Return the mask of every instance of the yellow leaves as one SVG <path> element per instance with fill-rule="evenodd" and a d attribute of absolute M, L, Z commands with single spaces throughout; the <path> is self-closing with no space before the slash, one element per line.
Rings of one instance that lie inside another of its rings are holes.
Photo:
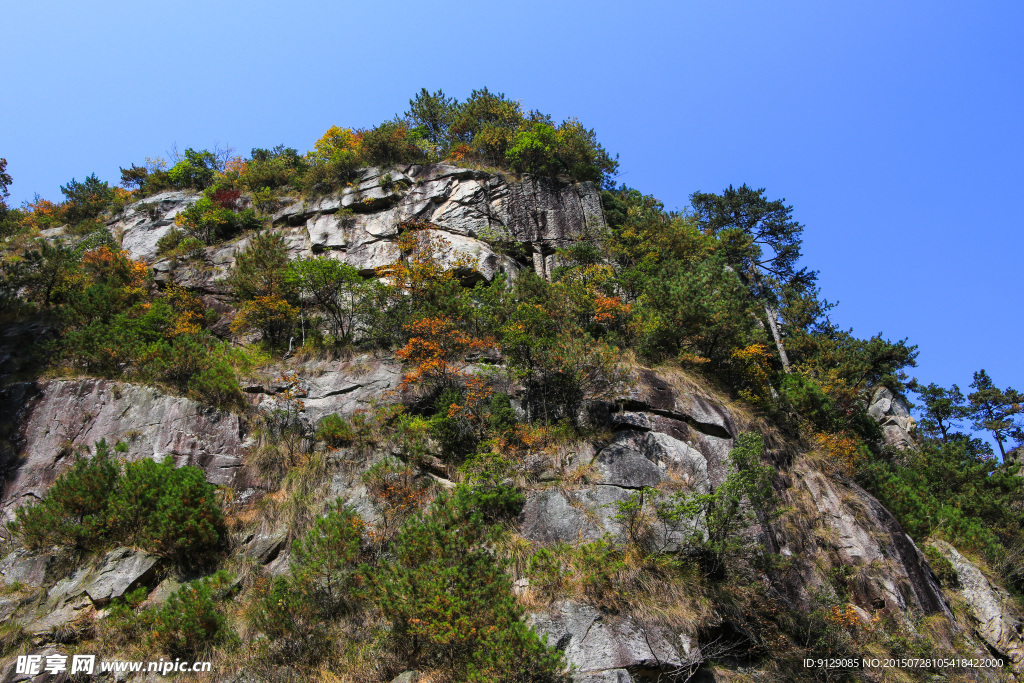
<path fill-rule="evenodd" d="M 325 163 L 330 161 L 341 152 L 357 152 L 362 140 L 362 134 L 354 132 L 350 129 L 343 129 L 337 126 L 331 126 L 325 133 L 314 145 L 314 149 L 307 154 L 307 158 L 314 163 Z"/>
<path fill-rule="evenodd" d="M 760 405 L 769 401 L 771 392 L 770 381 L 773 357 L 766 344 L 762 343 L 755 343 L 743 348 L 732 350 L 731 357 L 740 371 L 741 379 L 748 386 L 740 392 L 746 399 L 755 405 Z"/>
<path fill-rule="evenodd" d="M 205 311 L 205 307 L 201 301 L 182 287 L 172 283 L 166 289 L 164 297 L 176 313 L 175 322 L 170 334 L 175 336 L 183 334 L 198 334 L 201 329 Z"/>
<path fill-rule="evenodd" d="M 844 432 L 839 434 L 821 433 L 813 433 L 811 439 L 817 451 L 826 457 L 826 463 L 832 471 L 852 478 L 862 461 L 861 442 L 855 437 Z"/>
<path fill-rule="evenodd" d="M 287 329 L 298 317 L 299 310 L 277 295 L 264 295 L 245 302 L 238 314 L 231 324 L 231 330 L 234 335 L 251 330 L 260 330 L 266 338 L 270 339 L 275 336 L 275 331 Z"/>

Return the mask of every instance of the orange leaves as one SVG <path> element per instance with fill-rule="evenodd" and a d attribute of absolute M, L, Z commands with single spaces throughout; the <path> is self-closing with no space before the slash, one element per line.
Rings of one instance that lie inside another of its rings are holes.
<path fill-rule="evenodd" d="M 819 452 L 827 457 L 827 464 L 834 472 L 850 477 L 854 476 L 858 466 L 863 460 L 860 440 L 844 432 L 839 434 L 817 433 L 812 434 L 812 441 Z"/>
<path fill-rule="evenodd" d="M 451 319 L 444 317 L 430 317 L 421 319 L 406 326 L 411 338 L 396 354 L 399 359 L 415 366 L 403 377 L 402 388 L 406 389 L 415 384 L 429 383 L 435 386 L 448 385 L 465 379 L 463 372 L 465 355 L 472 351 L 481 351 L 493 344 L 488 340 L 473 337 L 460 330 Z"/>
<path fill-rule="evenodd" d="M 105 246 L 85 252 L 82 258 L 82 264 L 86 273 L 93 283 L 104 284 L 120 288 L 127 297 L 142 297 L 149 291 L 149 267 L 143 262 L 130 259 L 126 250 L 112 250 Z"/>
<path fill-rule="evenodd" d="M 620 297 L 616 296 L 606 296 L 600 293 L 595 293 L 594 302 L 594 321 L 600 325 L 611 326 L 620 323 L 630 314 L 632 306 L 622 301 Z"/>
<path fill-rule="evenodd" d="M 471 146 L 465 143 L 461 143 L 452 150 L 450 154 L 451 159 L 457 161 L 462 161 L 473 155 L 473 150 Z"/>
<path fill-rule="evenodd" d="M 51 201 L 37 197 L 35 201 L 27 204 L 27 207 L 31 212 L 39 217 L 56 217 L 59 206 Z"/>

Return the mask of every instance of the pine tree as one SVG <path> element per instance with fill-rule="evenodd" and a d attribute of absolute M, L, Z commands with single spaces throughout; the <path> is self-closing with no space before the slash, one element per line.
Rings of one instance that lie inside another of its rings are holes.
<path fill-rule="evenodd" d="M 920 386 L 914 382 L 909 385 L 911 389 L 915 390 L 923 401 L 925 410 L 920 424 L 922 432 L 929 436 L 938 436 L 944 443 L 948 442 L 952 435 L 951 430 L 961 427 L 957 420 L 965 418 L 969 411 L 965 400 L 958 386 L 954 384 L 949 390 L 932 383 L 926 386 Z"/>
<path fill-rule="evenodd" d="M 804 268 L 797 271 L 796 264 L 800 257 L 800 236 L 804 227 L 792 219 L 793 206 L 785 206 L 784 200 L 768 201 L 764 195 L 764 188 L 755 190 L 744 184 L 736 190 L 731 185 L 720 195 L 698 192 L 691 195 L 691 203 L 699 225 L 705 233 L 717 235 L 724 248 L 726 260 L 764 309 L 767 325 L 773 335 L 784 372 L 790 372 L 790 365 L 779 327 L 779 308 L 786 289 L 805 289 L 813 284 L 817 274 Z"/>
<path fill-rule="evenodd" d="M 1024 413 L 1024 397 L 1017 391 L 1011 388 L 1002 391 L 997 388 L 984 369 L 974 373 L 974 380 L 970 386 L 977 390 L 967 396 L 971 406 L 972 426 L 978 430 L 991 431 L 998 445 L 1001 455 L 1005 460 L 1006 450 L 1003 444 L 1011 438 L 1019 443 L 1024 442 L 1024 424 L 1018 416 Z"/>

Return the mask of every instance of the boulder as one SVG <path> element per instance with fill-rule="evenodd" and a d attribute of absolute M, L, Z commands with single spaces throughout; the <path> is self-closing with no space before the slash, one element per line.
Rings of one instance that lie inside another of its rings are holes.
<path fill-rule="evenodd" d="M 173 229 L 175 217 L 202 197 L 202 195 L 185 191 L 171 191 L 157 194 L 126 206 L 124 210 L 109 227 L 115 236 L 119 235 L 122 248 L 126 250 L 132 259 L 154 262 L 157 258 L 157 241 Z"/>
<path fill-rule="evenodd" d="M 672 644 L 677 638 L 664 627 L 643 625 L 631 617 L 604 614 L 592 606 L 567 600 L 554 604 L 549 611 L 531 614 L 526 621 L 547 643 L 563 652 L 567 663 L 576 673 L 575 681 L 622 681 L 620 670 L 633 668 L 666 673 L 681 669 L 689 660 Z M 600 673 L 604 676 L 592 677 Z"/>
<path fill-rule="evenodd" d="M 410 670 L 402 673 L 392 679 L 391 683 L 417 683 L 422 679 L 418 672 Z"/>
<path fill-rule="evenodd" d="M 6 585 L 19 584 L 34 588 L 42 586 L 46 579 L 47 568 L 54 556 L 47 554 L 35 554 L 23 549 L 17 549 L 9 554 L 0 561 L 0 576 Z"/>
<path fill-rule="evenodd" d="M 59 581 L 48 591 L 45 601 L 31 614 L 24 620 L 26 632 L 37 640 L 45 639 L 53 632 L 63 630 L 93 613 L 93 603 L 85 593 L 85 585 L 91 574 L 90 567 L 81 567 L 70 576 Z"/>
<path fill-rule="evenodd" d="M 912 435 L 916 426 L 915 420 L 911 417 L 906 401 L 900 396 L 896 395 L 888 388 L 883 386 L 876 389 L 873 393 L 869 403 L 868 414 L 882 425 L 884 437 L 886 444 L 902 449 L 913 447 L 914 443 Z"/>
<path fill-rule="evenodd" d="M 182 583 L 173 578 L 169 577 L 159 583 L 148 595 L 142 606 L 147 608 L 160 605 L 167 601 L 170 596 L 181 588 Z"/>
<path fill-rule="evenodd" d="M 960 594 L 969 606 L 977 634 L 993 649 L 1008 660 L 1008 668 L 1019 674 L 1024 673 L 1024 642 L 1022 638 L 1024 623 L 1014 611 L 1013 599 L 1006 591 L 992 584 L 974 564 L 965 558 L 951 545 L 938 539 L 931 544 L 951 563 L 957 574 Z"/>
<path fill-rule="evenodd" d="M 684 484 L 688 490 L 704 494 L 710 492 L 710 483 L 707 460 L 701 452 L 689 444 L 663 433 L 650 432 L 645 435 L 640 443 L 640 447 L 647 459 L 654 463 L 672 479 Z"/>
<path fill-rule="evenodd" d="M 155 555 L 122 547 L 109 552 L 95 571 L 91 573 L 83 583 L 83 590 L 97 607 L 103 606 L 113 599 L 119 598 L 138 587 L 153 581 L 161 558 Z"/>
<path fill-rule="evenodd" d="M 282 530 L 273 532 L 255 534 L 245 545 L 243 553 L 247 557 L 253 559 L 261 565 L 266 565 L 273 561 L 284 547 L 288 536 L 287 532 Z"/>
<path fill-rule="evenodd" d="M 596 473 L 595 483 L 635 489 L 646 487 L 654 487 L 667 479 L 665 472 L 652 459 L 648 458 L 644 449 L 631 432 L 625 432 L 619 434 L 613 443 L 599 451 L 594 461 Z"/>
<path fill-rule="evenodd" d="M 728 409 L 719 402 L 694 390 L 675 378 L 663 376 L 647 368 L 641 368 L 632 372 L 621 396 L 616 398 L 618 403 L 625 410 L 642 411 L 683 421 L 702 433 L 724 439 L 730 439 L 737 434 L 736 422 Z"/>

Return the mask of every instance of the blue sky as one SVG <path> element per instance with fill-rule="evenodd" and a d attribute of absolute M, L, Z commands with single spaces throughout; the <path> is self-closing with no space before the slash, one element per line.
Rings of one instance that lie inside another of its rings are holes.
<path fill-rule="evenodd" d="M 819 270 L 824 296 L 839 303 L 832 319 L 866 337 L 878 332 L 920 344 L 919 379 L 967 388 L 974 370 L 985 367 L 998 385 L 1024 389 L 1024 368 L 1017 349 L 1024 333 L 1020 308 L 1024 136 L 1020 123 L 1024 102 L 1024 4 L 1017 2 L 689 2 L 344 2 L 260 2 L 90 3 L 38 0 L 32 3 L 4 3 L 4 38 L 0 45 L 0 155 L 8 159 L 15 205 L 34 194 L 59 199 L 59 185 L 92 173 L 115 182 L 119 167 L 178 148 L 231 145 L 241 152 L 282 143 L 305 151 L 329 125 L 370 126 L 402 110 L 421 86 L 461 97 L 485 85 L 559 118 L 575 116 L 596 130 L 605 147 L 621 156 L 622 181 L 659 198 L 670 208 L 683 208 L 690 193 L 747 183 L 795 206 L 795 217 L 805 225 L 804 264 Z"/>

